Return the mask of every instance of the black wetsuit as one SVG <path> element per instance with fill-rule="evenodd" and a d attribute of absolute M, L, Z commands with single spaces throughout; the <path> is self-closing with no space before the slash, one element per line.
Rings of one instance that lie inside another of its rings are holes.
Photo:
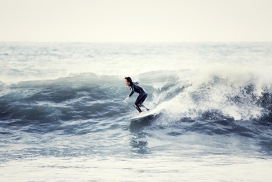
<path fill-rule="evenodd" d="M 136 92 L 140 94 L 139 95 L 136 100 L 134 104 L 134 107 L 140 112 L 141 112 L 143 111 L 139 108 L 142 107 L 143 107 L 147 109 L 148 111 L 149 109 L 144 106 L 143 103 L 145 100 L 148 94 L 145 91 L 142 87 L 138 86 L 138 83 L 137 82 L 133 82 L 130 86 L 131 92 L 128 97 L 131 97 L 135 91 Z"/>

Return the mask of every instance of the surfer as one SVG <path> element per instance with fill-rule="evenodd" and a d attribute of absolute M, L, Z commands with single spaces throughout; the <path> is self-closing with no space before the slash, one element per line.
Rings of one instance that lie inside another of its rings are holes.
<path fill-rule="evenodd" d="M 132 79 L 129 77 L 125 77 L 125 85 L 128 87 L 130 87 L 131 91 L 129 95 L 124 101 L 125 102 L 132 96 L 134 92 L 140 93 L 139 94 L 139 95 L 136 100 L 134 104 L 134 107 L 138 110 L 141 115 L 142 111 L 140 108 L 140 107 L 144 107 L 148 112 L 149 109 L 144 106 L 143 103 L 145 100 L 148 94 L 147 94 L 143 88 L 139 86 L 137 82 L 132 82 Z"/>

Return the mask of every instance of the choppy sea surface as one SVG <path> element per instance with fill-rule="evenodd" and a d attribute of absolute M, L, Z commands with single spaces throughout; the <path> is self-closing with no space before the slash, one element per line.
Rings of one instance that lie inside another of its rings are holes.
<path fill-rule="evenodd" d="M 0 42 L 0 181 L 210 181 L 247 181 L 272 182 L 272 42 L 246 43 L 58 43 Z M 124 76 L 129 76 L 140 84 L 149 94 L 145 102 L 146 107 L 159 111 L 158 115 L 137 121 L 129 120 L 138 113 L 133 106 L 137 93 L 133 95 L 127 103 L 122 102 L 131 91 L 124 85 Z"/>

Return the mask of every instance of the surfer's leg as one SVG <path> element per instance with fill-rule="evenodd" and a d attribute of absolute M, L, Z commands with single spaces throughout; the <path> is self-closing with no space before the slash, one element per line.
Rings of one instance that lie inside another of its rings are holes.
<path fill-rule="evenodd" d="M 139 106 L 139 105 L 134 104 L 133 106 L 141 113 L 142 111 Z"/>
<path fill-rule="evenodd" d="M 140 105 L 143 107 L 148 111 L 150 110 L 145 106 L 142 104 Z"/>
<path fill-rule="evenodd" d="M 144 107 L 148 112 L 150 110 L 142 104 L 145 100 L 148 95 L 146 92 L 145 95 L 144 94 L 142 98 L 141 96 L 140 103 L 140 107 Z"/>
<path fill-rule="evenodd" d="M 134 104 L 134 106 L 141 114 L 142 110 L 140 108 L 141 102 L 141 98 L 142 100 L 143 95 L 140 94 L 137 98 Z"/>

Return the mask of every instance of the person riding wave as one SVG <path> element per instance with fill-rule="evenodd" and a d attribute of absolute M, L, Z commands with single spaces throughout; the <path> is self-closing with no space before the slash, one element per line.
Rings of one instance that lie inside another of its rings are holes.
<path fill-rule="evenodd" d="M 125 77 L 125 85 L 129 87 L 130 87 L 131 91 L 127 98 L 123 101 L 125 102 L 135 93 L 133 92 L 139 93 L 139 95 L 136 100 L 133 106 L 138 110 L 141 115 L 142 111 L 140 107 L 144 107 L 148 112 L 150 110 L 144 106 L 143 103 L 148 95 L 143 88 L 138 85 L 138 82 L 132 82 L 132 79 L 129 77 Z"/>

